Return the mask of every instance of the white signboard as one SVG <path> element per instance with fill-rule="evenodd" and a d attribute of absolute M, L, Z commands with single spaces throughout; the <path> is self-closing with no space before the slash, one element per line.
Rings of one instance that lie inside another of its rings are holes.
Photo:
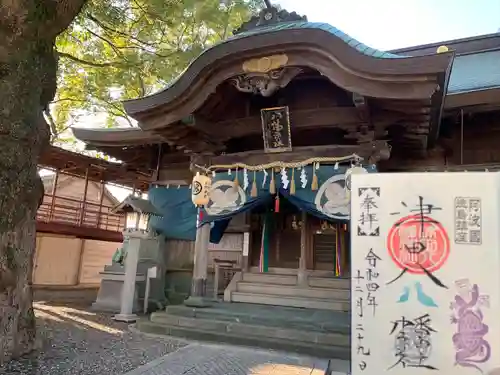
<path fill-rule="evenodd" d="M 410 374 L 500 374 L 500 173 L 388 173 L 357 175 L 352 177 L 351 203 L 352 317 L 351 325 L 352 343 L 351 365 L 353 375 Z"/>

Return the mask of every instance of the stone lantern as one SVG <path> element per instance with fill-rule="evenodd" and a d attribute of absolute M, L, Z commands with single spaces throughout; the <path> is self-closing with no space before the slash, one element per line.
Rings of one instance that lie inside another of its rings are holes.
<path fill-rule="evenodd" d="M 148 272 L 149 267 L 157 267 L 159 277 L 153 285 L 153 289 L 151 294 L 157 305 L 161 305 L 165 301 L 163 280 L 164 266 L 162 246 L 164 243 L 163 238 L 159 236 L 155 231 L 150 229 L 149 224 L 150 218 L 153 216 L 161 217 L 162 215 L 151 203 L 149 200 L 139 198 L 131 195 L 111 211 L 114 213 L 126 213 L 126 223 L 123 233 L 124 239 L 126 239 L 127 245 L 124 249 L 124 279 L 121 293 L 120 308 L 120 313 L 114 316 L 114 319 L 118 321 L 131 322 L 135 321 L 137 317 L 134 312 L 137 301 L 137 292 L 136 287 L 138 272 L 140 277 L 144 279 Z"/>
<path fill-rule="evenodd" d="M 149 200 L 144 199 L 132 196 L 128 196 L 126 199 L 112 210 L 113 213 L 126 213 L 126 224 L 124 230 L 124 236 L 136 232 L 143 234 L 149 233 L 149 223 L 151 216 L 161 217 L 162 215 L 151 203 Z"/>

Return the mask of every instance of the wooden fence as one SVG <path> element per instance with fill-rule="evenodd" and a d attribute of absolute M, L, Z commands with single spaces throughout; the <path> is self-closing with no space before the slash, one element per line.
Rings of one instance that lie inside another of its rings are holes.
<path fill-rule="evenodd" d="M 49 223 L 58 223 L 82 227 L 97 228 L 105 230 L 118 232 L 122 231 L 125 225 L 125 215 L 111 213 L 112 207 L 100 204 L 85 202 L 79 200 L 46 194 L 42 204 L 37 213 L 37 221 Z"/>

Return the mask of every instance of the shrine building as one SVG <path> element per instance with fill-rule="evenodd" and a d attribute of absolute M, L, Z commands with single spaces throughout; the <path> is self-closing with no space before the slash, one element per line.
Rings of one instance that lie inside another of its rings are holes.
<path fill-rule="evenodd" d="M 161 91 L 149 96 L 124 102 L 126 112 L 139 123 L 137 128 L 101 129 L 73 128 L 75 136 L 87 144 L 87 148 L 103 152 L 150 177 L 149 199 L 165 216 L 153 223 L 154 229 L 171 239 L 195 241 L 194 266 L 190 301 L 202 307 L 207 296 L 207 253 L 209 248 L 230 238 L 240 250 L 239 267 L 224 290 L 224 301 L 331 311 L 346 315 L 350 308 L 350 280 L 349 245 L 349 229 L 371 231 L 369 216 L 359 225 L 350 225 L 350 174 L 414 171 L 497 169 L 500 164 L 499 138 L 500 120 L 500 34 L 496 34 L 387 52 L 368 47 L 329 24 L 308 22 L 306 17 L 267 7 L 235 31 L 233 36 L 209 48 L 196 58 L 182 74 Z M 209 196 L 196 207 L 192 201 L 192 194 L 202 193 L 206 182 Z M 192 189 L 193 176 L 198 174 L 201 191 Z M 336 346 L 347 348 L 347 342 Z"/>

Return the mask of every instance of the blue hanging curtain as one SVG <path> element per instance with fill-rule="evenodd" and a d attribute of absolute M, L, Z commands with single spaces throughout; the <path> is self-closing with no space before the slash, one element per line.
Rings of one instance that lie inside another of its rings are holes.
<path fill-rule="evenodd" d="M 221 240 L 231 220 L 231 218 L 227 219 L 225 219 L 212 222 L 211 225 L 212 227 L 210 233 L 210 242 L 214 244 L 218 244 Z"/>
<path fill-rule="evenodd" d="M 191 198 L 191 189 L 185 186 L 179 187 L 154 187 L 149 190 L 148 197 L 151 202 L 163 215 L 162 217 L 152 217 L 150 221 L 150 227 L 169 238 L 175 239 L 195 241 L 196 237 L 196 228 L 198 210 L 193 204 Z M 215 243 L 219 243 L 231 219 L 230 217 L 225 219 L 218 220 L 211 223 L 210 242 Z"/>
<path fill-rule="evenodd" d="M 151 202 L 163 215 L 162 217 L 152 217 L 150 221 L 150 227 L 161 233 L 168 238 L 194 241 L 196 237 L 196 227 L 197 209 L 193 204 L 191 198 L 191 189 L 186 186 L 177 187 L 151 187 L 148 193 L 148 198 Z"/>
<path fill-rule="evenodd" d="M 269 185 L 270 175 L 266 177 L 262 171 L 255 172 L 251 171 L 247 171 L 247 186 L 245 182 L 244 170 L 232 171 L 230 176 L 227 171 L 217 173 L 212 179 L 212 189 L 210 202 L 202 211 L 202 217 L 201 224 L 214 222 L 217 223 L 223 220 L 229 220 L 235 216 L 253 209 L 259 206 L 267 204 L 272 198 L 269 192 Z M 238 181 L 235 185 L 235 179 L 237 175 Z M 252 196 L 252 188 L 254 193 Z"/>
<path fill-rule="evenodd" d="M 282 177 L 280 176 L 279 192 L 282 196 L 299 209 L 304 211 L 323 220 L 339 222 L 346 222 L 349 220 L 350 204 L 350 194 L 345 187 L 345 173 L 349 167 L 339 165 L 336 169 L 333 165 L 323 165 L 317 169 L 312 166 L 307 166 L 302 169 L 295 169 L 293 176 L 295 188 L 294 194 L 291 193 L 292 177 L 292 170 L 287 170 L 287 174 L 288 186 L 284 186 Z M 312 183 L 315 174 L 318 183 L 317 190 L 312 190 Z M 367 167 L 368 171 L 376 171 L 371 167 Z"/>
<path fill-rule="evenodd" d="M 286 169 L 286 178 L 279 172 L 274 174 L 275 191 L 298 208 L 324 220 L 345 222 L 349 220 L 349 212 L 350 206 L 349 193 L 345 188 L 345 179 L 344 175 L 348 167 L 342 166 L 336 168 L 332 165 L 324 165 L 316 169 L 312 166 L 307 166 L 302 169 L 297 169 L 292 173 L 292 169 Z M 210 243 L 219 243 L 232 218 L 237 215 L 263 205 L 272 205 L 273 195 L 270 191 L 270 185 L 273 178 L 273 174 L 271 170 L 253 172 L 247 171 L 247 184 L 243 170 L 232 170 L 230 175 L 227 171 L 218 172 L 212 179 L 212 191 L 210 204 L 201 210 L 201 216 L 200 225 L 210 223 L 211 227 Z M 164 216 L 160 218 L 152 218 L 150 226 L 169 238 L 195 240 L 196 235 L 197 209 L 191 202 L 191 191 L 187 186 L 179 187 L 159 187 L 151 188 L 149 192 L 149 198 L 152 203 Z M 315 174 L 318 183 L 317 190 L 312 190 L 312 183 Z M 365 166 L 369 172 L 376 172 L 375 168 L 371 166 Z M 291 195 L 292 181 L 293 176 L 295 191 Z M 237 175 L 239 184 L 233 183 Z"/>
<path fill-rule="evenodd" d="M 286 169 L 286 176 L 280 172 L 274 173 L 274 177 L 275 191 L 299 209 L 304 211 L 323 220 L 334 222 L 346 223 L 350 216 L 350 193 L 345 186 L 345 173 L 350 166 L 321 165 L 317 168 L 310 165 L 300 169 Z M 248 183 L 245 187 L 244 170 L 238 170 L 238 184 L 236 188 L 234 182 L 237 172 L 233 170 L 231 176 L 226 172 L 217 173 L 212 182 L 212 200 L 203 213 L 202 223 L 210 222 L 214 223 L 211 235 L 211 242 L 215 243 L 219 242 L 231 218 L 238 214 L 242 213 L 262 205 L 269 205 L 273 197 L 270 191 L 270 185 L 273 178 L 273 172 L 269 170 L 255 172 L 247 171 Z M 377 172 L 375 166 L 364 166 L 369 173 Z M 313 180 L 317 180 L 317 189 L 312 190 Z M 294 191 L 292 195 L 292 185 L 294 185 Z"/>

